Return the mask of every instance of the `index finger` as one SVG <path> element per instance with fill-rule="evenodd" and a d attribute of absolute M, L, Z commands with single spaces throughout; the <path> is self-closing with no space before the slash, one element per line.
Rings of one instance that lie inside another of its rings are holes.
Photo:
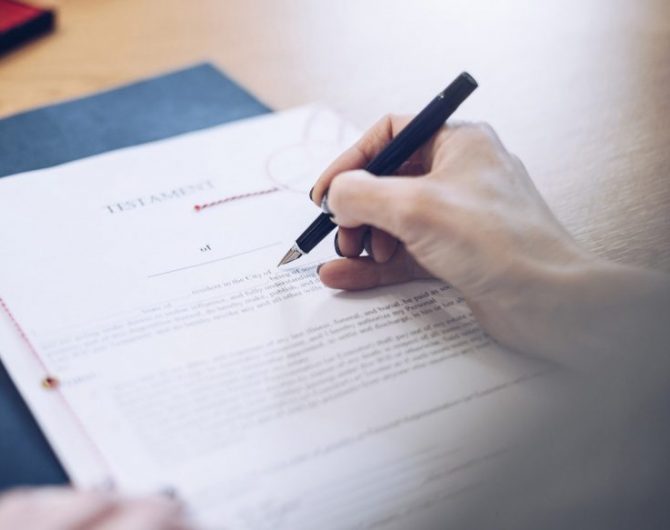
<path fill-rule="evenodd" d="M 376 154 L 380 152 L 411 120 L 412 116 L 400 116 L 389 114 L 382 118 L 371 128 L 351 147 L 338 156 L 326 169 L 317 180 L 311 194 L 311 198 L 316 204 L 320 205 L 323 195 L 336 175 L 345 171 L 362 168 L 368 164 Z"/>

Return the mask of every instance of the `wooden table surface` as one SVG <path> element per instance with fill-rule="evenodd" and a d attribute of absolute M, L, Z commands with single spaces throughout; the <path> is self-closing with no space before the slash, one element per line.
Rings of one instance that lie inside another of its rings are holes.
<path fill-rule="evenodd" d="M 0 116 L 82 95 L 205 60 L 212 61 L 274 108 L 283 109 L 313 101 L 324 101 L 363 129 L 386 112 L 414 112 L 464 68 L 480 81 L 480 88 L 458 113 L 458 118 L 490 121 L 508 146 L 524 160 L 542 193 L 576 237 L 594 251 L 618 260 L 670 270 L 670 3 L 666 0 L 415 0 L 411 2 L 396 0 L 198 0 L 63 0 L 56 3 L 59 19 L 56 33 L 0 58 Z"/>

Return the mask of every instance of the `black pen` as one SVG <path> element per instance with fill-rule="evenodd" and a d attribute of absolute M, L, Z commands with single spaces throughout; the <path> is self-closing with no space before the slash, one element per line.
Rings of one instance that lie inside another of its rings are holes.
<path fill-rule="evenodd" d="M 379 176 L 393 174 L 416 150 L 433 136 L 460 105 L 478 86 L 474 78 L 464 71 L 446 88 L 435 97 L 379 154 L 370 161 L 364 169 L 370 173 Z M 337 226 L 332 220 L 330 214 L 321 213 L 297 239 L 291 248 L 282 259 L 278 266 L 289 263 L 308 253 L 320 242 Z"/>

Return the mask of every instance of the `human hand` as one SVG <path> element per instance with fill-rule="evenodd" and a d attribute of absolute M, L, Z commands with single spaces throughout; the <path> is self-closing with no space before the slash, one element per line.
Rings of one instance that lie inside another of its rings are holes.
<path fill-rule="evenodd" d="M 121 497 L 113 493 L 81 492 L 61 487 L 46 487 L 44 488 L 24 488 L 11 491 L 0 496 L 0 530 L 172 530 L 186 530 L 191 527 L 185 522 L 178 503 L 163 497 L 151 497 L 134 499 Z"/>
<path fill-rule="evenodd" d="M 580 248 L 556 219 L 536 189 L 522 163 L 505 149 L 495 133 L 487 124 L 460 124 L 444 127 L 401 168 L 398 176 L 376 178 L 358 168 L 363 166 L 407 124 L 410 118 L 389 116 L 381 120 L 353 146 L 332 163 L 318 180 L 311 195 L 315 203 L 320 204 L 328 189 L 327 204 L 340 228 L 336 237 L 336 251 L 346 258 L 325 264 L 319 270 L 321 280 L 330 287 L 345 289 L 362 289 L 416 279 L 434 277 L 449 282 L 461 292 L 486 330 L 502 342 L 521 350 L 531 349 L 522 331 L 539 302 L 535 298 L 547 292 L 534 287 L 550 284 L 556 272 L 587 268 L 599 260 Z M 369 256 L 359 257 L 365 247 Z"/>
<path fill-rule="evenodd" d="M 602 527 L 625 526 L 630 520 L 652 520 L 660 511 L 649 510 L 649 498 L 660 497 L 668 476 L 658 464 L 663 459 L 666 422 L 658 421 L 668 409 L 670 277 L 654 271 L 608 262 L 580 248 L 556 219 L 538 193 L 520 160 L 508 153 L 489 126 L 467 124 L 445 127 L 394 176 L 378 179 L 359 170 L 405 126 L 409 118 L 386 117 L 364 135 L 360 141 L 331 164 L 317 182 L 310 196 L 318 206 L 328 189 L 327 205 L 339 226 L 335 249 L 346 258 L 326 263 L 318 270 L 323 283 L 334 288 L 361 289 L 422 278 L 441 278 L 460 290 L 484 328 L 496 339 L 510 347 L 593 372 L 597 377 L 575 378 L 542 422 L 526 433 L 516 433 L 522 445 L 503 458 L 504 466 L 495 471 L 499 480 L 484 480 L 484 496 L 480 487 L 463 512 L 449 510 L 458 528 L 570 526 L 582 515 Z M 370 255 L 359 258 L 365 247 Z M 495 509 L 481 511 L 482 504 Z"/>

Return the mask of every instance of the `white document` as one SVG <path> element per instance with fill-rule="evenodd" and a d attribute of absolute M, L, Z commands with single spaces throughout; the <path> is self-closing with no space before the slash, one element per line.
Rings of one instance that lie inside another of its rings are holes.
<path fill-rule="evenodd" d="M 306 196 L 315 178 L 330 160 L 359 135 L 326 108 L 310 106 L 105 154 L 52 168 L 0 179 L 0 355 L 76 485 L 114 487 L 130 492 L 171 490 L 184 499 L 196 520 L 209 528 L 259 529 L 346 528 L 405 528 L 473 483 L 472 472 L 499 451 L 473 436 L 482 424 L 503 424 L 507 415 L 532 399 L 529 381 L 544 368 L 499 349 L 480 329 L 456 291 L 441 282 L 427 281 L 357 293 L 345 293 L 323 288 L 314 272 L 317 263 L 333 257 L 332 239 L 281 271 L 275 265 L 318 211 Z M 198 211 L 193 206 L 224 201 Z"/>

